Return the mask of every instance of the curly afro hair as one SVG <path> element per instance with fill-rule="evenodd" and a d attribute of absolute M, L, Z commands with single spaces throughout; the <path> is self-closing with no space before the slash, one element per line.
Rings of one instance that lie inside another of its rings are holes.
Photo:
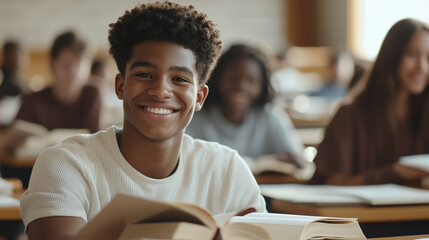
<path fill-rule="evenodd" d="M 255 106 L 263 105 L 272 101 L 273 95 L 273 89 L 270 83 L 271 71 L 271 67 L 269 63 L 267 55 L 263 52 L 257 48 L 253 47 L 243 44 L 236 44 L 231 46 L 228 50 L 221 55 L 218 61 L 216 66 L 213 71 L 208 83 L 210 89 L 210 93 L 207 98 L 204 104 L 206 108 L 210 108 L 212 106 L 221 103 L 221 98 L 220 93 L 218 87 L 218 83 L 223 73 L 225 68 L 230 64 L 236 60 L 244 58 L 253 60 L 259 65 L 262 71 L 263 83 L 261 95 L 259 99 L 255 102 Z"/>
<path fill-rule="evenodd" d="M 124 75 L 126 62 L 131 59 L 131 49 L 137 44 L 148 40 L 165 41 L 179 44 L 192 51 L 196 58 L 196 67 L 200 85 L 205 84 L 215 64 L 221 50 L 222 44 L 220 40 L 219 32 L 211 21 L 207 19 L 205 14 L 196 11 L 192 5 L 184 6 L 166 1 L 163 3 L 158 2 L 147 4 L 140 4 L 130 11 L 126 11 L 124 15 L 118 19 L 118 21 L 109 25 L 110 29 L 108 39 L 111 45 L 110 52 L 115 60 L 120 73 Z"/>

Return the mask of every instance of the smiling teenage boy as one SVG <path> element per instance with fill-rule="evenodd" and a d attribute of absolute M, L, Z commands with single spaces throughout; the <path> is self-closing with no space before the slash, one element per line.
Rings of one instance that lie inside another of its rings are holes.
<path fill-rule="evenodd" d="M 200 110 L 208 93 L 208 88 L 205 83 L 215 63 L 221 48 L 218 32 L 211 21 L 192 7 L 166 2 L 141 5 L 126 13 L 115 23 L 110 25 L 109 38 L 112 54 L 120 71 L 116 78 L 116 91 L 118 98 L 123 100 L 124 116 L 124 125 L 122 130 L 113 127 L 95 134 L 75 136 L 41 153 L 35 164 L 28 190 L 21 200 L 22 217 L 27 229 L 29 239 L 55 239 L 74 235 L 85 223 L 93 218 L 118 192 L 160 201 L 178 201 L 196 204 L 208 209 L 214 214 L 233 212 L 252 206 L 258 211 L 265 211 L 265 203 L 253 176 L 237 152 L 221 145 L 194 139 L 183 133 L 195 111 Z"/>

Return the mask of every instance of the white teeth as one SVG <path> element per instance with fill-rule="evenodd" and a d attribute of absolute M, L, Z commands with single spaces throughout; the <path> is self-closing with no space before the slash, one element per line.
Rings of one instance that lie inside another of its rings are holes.
<path fill-rule="evenodd" d="M 145 110 L 147 110 L 149 112 L 156 114 L 171 114 L 173 111 L 170 109 L 162 108 L 158 108 L 146 107 Z"/>

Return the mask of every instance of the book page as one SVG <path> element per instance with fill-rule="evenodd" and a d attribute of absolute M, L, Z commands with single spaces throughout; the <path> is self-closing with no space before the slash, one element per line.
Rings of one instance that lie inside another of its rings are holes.
<path fill-rule="evenodd" d="M 77 235 L 77 237 L 94 240 L 101 240 L 118 239 L 125 226 L 129 224 L 139 223 L 174 222 L 188 222 L 205 226 L 204 223 L 213 222 L 210 224 L 216 226 L 213 219 L 206 216 L 206 212 L 201 212 L 198 207 L 189 207 L 189 204 L 184 204 L 160 202 L 152 201 L 137 197 L 119 194 L 103 209 L 81 229 Z"/>
<path fill-rule="evenodd" d="M 348 238 L 351 236 L 358 239 L 365 238 L 355 218 L 343 218 L 329 217 L 311 216 L 287 214 L 265 213 L 252 213 L 242 217 L 232 217 L 231 222 L 236 222 L 252 224 L 262 227 L 268 231 L 273 239 L 308 239 L 316 236 L 320 237 L 320 236 L 336 238 L 341 238 L 343 237 Z"/>
<path fill-rule="evenodd" d="M 32 160 L 36 158 L 41 151 L 48 147 L 58 144 L 67 138 L 79 134 L 86 134 L 90 131 L 86 129 L 53 129 L 55 130 L 47 131 L 45 134 L 41 135 L 28 136 L 25 140 L 22 145 L 18 147 L 15 151 L 15 155 L 16 159 L 25 161 L 29 159 Z"/>
<path fill-rule="evenodd" d="M 286 162 L 283 162 L 279 160 L 273 155 L 267 155 L 258 158 L 254 160 L 253 164 L 249 166 L 253 174 L 259 174 L 266 171 L 270 171 L 282 173 L 288 175 L 293 175 L 294 172 L 297 168 L 294 164 Z"/>
<path fill-rule="evenodd" d="M 0 177 L 0 194 L 5 194 L 9 195 L 12 194 L 14 186 L 15 185 L 11 182 L 4 179 Z"/>
<path fill-rule="evenodd" d="M 0 207 L 19 207 L 20 205 L 20 201 L 14 198 L 4 194 L 0 194 Z"/>
<path fill-rule="evenodd" d="M 342 186 L 337 189 L 343 193 L 358 197 L 362 199 L 372 205 L 389 205 L 412 204 L 429 204 L 429 190 L 418 189 L 399 185 L 395 184 L 385 184 L 381 185 L 355 186 Z"/>
<path fill-rule="evenodd" d="M 273 239 L 271 235 L 268 230 L 261 226 L 256 225 L 252 224 L 236 222 L 231 222 L 220 229 L 221 235 L 223 240 L 268 240 Z"/>
<path fill-rule="evenodd" d="M 302 235 L 300 239 L 310 239 L 316 237 L 322 237 L 325 239 L 366 239 L 366 238 L 359 225 L 357 221 L 353 221 L 355 222 L 351 222 L 339 224 L 330 224 L 319 222 L 315 222 L 307 226 Z"/>
<path fill-rule="evenodd" d="M 399 162 L 402 165 L 408 167 L 413 168 L 424 171 L 429 172 L 429 154 L 419 154 L 421 155 L 416 155 L 406 156 L 400 157 Z"/>
<path fill-rule="evenodd" d="M 362 203 L 363 200 L 351 195 L 339 192 L 334 188 L 337 186 L 323 185 L 316 185 L 294 184 L 260 184 L 261 193 L 266 196 L 276 199 L 298 203 L 309 203 L 332 204 L 344 204 L 342 203 L 351 204 Z"/>
<path fill-rule="evenodd" d="M 142 239 L 176 239 L 199 240 L 212 240 L 215 232 L 206 227 L 201 225 L 183 222 L 168 222 L 166 223 L 157 223 L 135 224 L 131 224 L 126 226 L 119 239 L 119 240 Z"/>
<path fill-rule="evenodd" d="M 328 217 L 315 216 L 301 215 L 290 214 L 268 213 L 252 213 L 245 216 L 239 217 L 233 217 L 230 222 L 254 222 L 275 223 L 291 225 L 297 225 L 304 226 L 310 223 L 318 222 L 338 224 L 354 222 L 358 219 L 352 218 Z"/>

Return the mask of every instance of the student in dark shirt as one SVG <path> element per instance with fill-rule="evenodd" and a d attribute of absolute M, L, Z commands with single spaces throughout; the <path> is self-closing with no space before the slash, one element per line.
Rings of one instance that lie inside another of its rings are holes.
<path fill-rule="evenodd" d="M 84 58 L 85 44 L 74 32 L 65 32 L 57 37 L 54 42 L 50 52 L 52 73 L 54 78 L 53 85 L 41 91 L 22 96 L 22 104 L 16 118 L 22 120 L 39 124 L 50 130 L 59 128 L 82 129 L 89 129 L 90 132 L 97 132 L 100 128 L 100 119 L 101 99 L 99 91 L 96 87 L 90 86 L 85 86 L 88 74 L 84 72 L 85 66 Z M 8 177 L 19 178 L 22 182 L 24 188 L 27 188 L 32 169 L 31 167 L 25 168 L 17 168 L 4 165 L 1 169 L 2 177 Z"/>
<path fill-rule="evenodd" d="M 396 23 L 387 33 L 369 76 L 365 85 L 352 103 L 341 107 L 326 130 L 325 137 L 318 149 L 318 153 L 315 159 L 316 172 L 311 182 L 316 183 L 347 185 L 393 183 L 415 183 L 428 176 L 429 174 L 424 172 L 398 165 L 399 156 L 429 153 L 429 87 L 429 28 L 427 24 L 411 19 L 405 19 Z"/>
<path fill-rule="evenodd" d="M 88 74 L 84 72 L 89 66 L 84 66 L 85 62 L 85 43 L 73 32 L 65 32 L 58 36 L 54 42 L 50 52 L 52 73 L 54 78 L 52 86 L 41 91 L 24 96 L 22 104 L 16 118 L 42 125 L 50 130 L 58 128 L 88 129 L 92 132 L 97 132 L 100 128 L 101 97 L 98 89 L 93 86 L 86 86 L 87 78 Z"/>
<path fill-rule="evenodd" d="M 16 96 L 20 94 L 21 90 L 19 86 L 19 69 L 21 60 L 20 59 L 21 51 L 20 47 L 18 43 L 13 41 L 9 41 L 4 44 L 3 49 L 2 60 L 1 73 L 0 75 L 3 75 L 3 80 L 0 80 L 0 100 L 7 96 Z"/>

